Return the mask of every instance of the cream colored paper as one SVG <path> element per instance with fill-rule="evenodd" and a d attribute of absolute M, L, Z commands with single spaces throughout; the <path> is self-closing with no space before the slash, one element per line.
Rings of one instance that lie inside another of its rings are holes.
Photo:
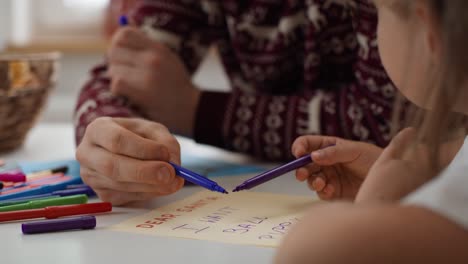
<path fill-rule="evenodd" d="M 112 227 L 115 230 L 159 236 L 165 236 L 215 241 L 231 243 L 275 247 L 284 236 L 299 219 L 307 208 L 317 201 L 310 197 L 291 196 L 266 193 L 244 192 L 233 193 L 226 195 L 204 191 L 132 219 L 123 222 Z"/>

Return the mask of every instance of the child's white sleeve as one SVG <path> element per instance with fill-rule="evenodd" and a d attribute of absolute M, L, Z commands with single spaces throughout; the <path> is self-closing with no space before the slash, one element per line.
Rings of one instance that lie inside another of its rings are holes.
<path fill-rule="evenodd" d="M 463 146 L 455 158 L 446 170 L 441 173 L 438 177 L 424 185 L 408 196 L 402 201 L 403 204 L 421 206 L 440 214 L 464 227 L 466 229 L 468 229 L 468 137 Z"/>

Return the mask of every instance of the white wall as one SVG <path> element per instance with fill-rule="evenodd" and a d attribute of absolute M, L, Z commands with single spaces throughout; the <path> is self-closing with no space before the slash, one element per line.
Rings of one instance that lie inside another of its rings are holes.
<path fill-rule="evenodd" d="M 10 35 L 11 19 L 10 15 L 11 9 L 11 2 L 8 0 L 0 0 L 0 51 L 3 49 L 7 39 L 8 39 Z"/>
<path fill-rule="evenodd" d="M 102 54 L 63 54 L 58 83 L 56 88 L 49 99 L 49 102 L 41 119 L 42 122 L 71 122 L 74 108 L 79 91 L 88 77 L 88 72 L 94 65 L 102 60 Z M 203 89 L 209 90 L 228 91 L 230 87 L 225 74 L 221 67 L 219 59 L 214 50 L 212 50 L 195 75 L 193 79 L 196 84 Z"/>

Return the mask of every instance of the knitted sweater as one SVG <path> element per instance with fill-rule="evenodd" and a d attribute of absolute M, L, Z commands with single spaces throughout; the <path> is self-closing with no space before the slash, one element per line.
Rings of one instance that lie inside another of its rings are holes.
<path fill-rule="evenodd" d="M 390 119 L 396 92 L 380 61 L 376 38 L 377 12 L 368 0 L 307 0 L 303 1 L 257 0 L 144 0 L 130 15 L 133 21 L 154 39 L 165 43 L 178 54 L 190 72 L 194 72 L 205 55 L 210 45 L 216 45 L 232 88 L 231 92 L 203 91 L 196 112 L 194 139 L 199 142 L 254 155 L 268 160 L 286 160 L 291 158 L 291 145 L 296 137 L 306 134 L 323 134 L 370 142 L 384 147 L 390 139 Z M 93 69 L 89 80 L 81 90 L 75 113 L 76 142 L 79 143 L 88 124 L 99 116 L 130 117 L 142 117 L 136 106 L 126 99 L 112 95 L 109 89 L 110 82 L 106 75 L 107 67 L 105 63 Z"/>

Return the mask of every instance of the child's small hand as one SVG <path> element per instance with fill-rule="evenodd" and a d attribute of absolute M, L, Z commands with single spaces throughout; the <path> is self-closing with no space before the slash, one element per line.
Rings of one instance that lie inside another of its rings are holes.
<path fill-rule="evenodd" d="M 174 170 L 168 161 L 180 164 L 180 147 L 178 142 L 163 125 L 145 120 L 132 118 L 112 118 L 106 117 L 96 119 L 87 127 L 85 135 L 76 152 L 76 157 L 81 166 L 80 171 L 83 181 L 92 187 L 103 201 L 111 202 L 115 205 L 119 205 L 134 201 L 150 199 L 154 197 L 171 194 L 182 188 L 184 180 L 176 175 Z"/>
<path fill-rule="evenodd" d="M 335 137 L 317 136 L 302 136 L 295 141 L 292 147 L 293 156 L 299 157 L 311 153 L 314 163 L 305 167 L 301 168 L 296 171 L 296 178 L 300 181 L 308 181 L 309 188 L 317 192 L 320 198 L 325 200 L 336 199 L 354 199 L 361 185 L 369 170 L 381 153 L 382 149 L 373 145 L 361 142 L 350 141 Z"/>

